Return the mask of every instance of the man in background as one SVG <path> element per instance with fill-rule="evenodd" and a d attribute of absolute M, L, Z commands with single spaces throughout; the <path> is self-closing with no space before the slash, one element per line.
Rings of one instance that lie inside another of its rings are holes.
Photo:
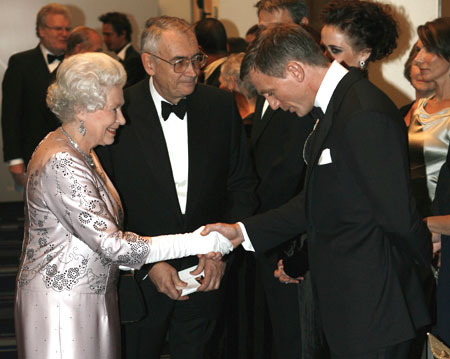
<path fill-rule="evenodd" d="M 8 67 L 5 73 L 2 85 L 2 111 L 1 115 L 4 159 L 9 165 L 9 170 L 12 175 L 16 185 L 22 186 L 24 182 L 25 168 L 35 148 L 47 133 L 57 128 L 60 123 L 46 105 L 46 93 L 54 72 L 63 59 L 67 46 L 67 41 L 71 28 L 71 15 L 67 7 L 54 3 L 43 6 L 37 14 L 36 25 L 36 33 L 40 41 L 36 48 L 15 54 L 9 59 Z"/>
<path fill-rule="evenodd" d="M 68 57 L 77 54 L 88 52 L 102 52 L 102 48 L 103 42 L 101 37 L 99 33 L 93 29 L 85 26 L 79 26 L 74 28 L 68 37 L 66 57 Z"/>
<path fill-rule="evenodd" d="M 228 43 L 226 31 L 224 25 L 218 20 L 214 18 L 204 18 L 196 23 L 194 29 L 198 43 L 203 52 L 208 56 L 206 65 L 203 71 L 203 79 L 200 81 L 212 86 L 219 87 L 220 83 L 219 78 L 222 64 L 227 58 L 228 54 L 227 43 Z"/>
<path fill-rule="evenodd" d="M 118 60 L 123 64 L 127 74 L 127 81 L 124 87 L 125 88 L 134 84 L 146 77 L 146 74 L 141 61 L 139 52 L 135 50 L 131 43 L 132 28 L 129 20 L 125 14 L 117 12 L 110 12 L 100 16 L 99 19 L 103 24 L 102 30 L 104 42 L 108 49 L 116 54 Z"/>

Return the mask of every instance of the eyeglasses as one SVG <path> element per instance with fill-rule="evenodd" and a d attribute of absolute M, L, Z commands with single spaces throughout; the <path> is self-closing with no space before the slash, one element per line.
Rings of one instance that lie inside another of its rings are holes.
<path fill-rule="evenodd" d="M 45 25 L 45 27 L 56 32 L 61 32 L 65 31 L 67 32 L 71 32 L 72 28 L 70 27 L 51 26 L 49 26 Z"/>
<path fill-rule="evenodd" d="M 173 61 L 169 61 L 162 58 L 154 54 L 147 52 L 148 54 L 157 58 L 173 66 L 174 72 L 177 73 L 182 73 L 187 70 L 191 63 L 194 70 L 200 70 L 206 63 L 207 59 L 207 55 L 203 54 L 197 54 L 190 58 L 180 58 Z"/>

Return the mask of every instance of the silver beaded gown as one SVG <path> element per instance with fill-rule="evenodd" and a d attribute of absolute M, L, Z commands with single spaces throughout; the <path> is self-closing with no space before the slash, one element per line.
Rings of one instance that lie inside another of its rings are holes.
<path fill-rule="evenodd" d="M 15 321 L 19 358 L 72 359 L 112 359 L 120 357 L 120 330 L 116 289 L 119 263 L 137 269 L 144 264 L 150 249 L 146 238 L 120 230 L 122 222 L 122 207 L 117 193 L 94 154 L 95 168 L 90 167 L 84 158 L 70 143 L 59 129 L 48 135 L 38 146 L 28 166 L 25 194 L 25 229 L 22 256 L 16 284 Z"/>

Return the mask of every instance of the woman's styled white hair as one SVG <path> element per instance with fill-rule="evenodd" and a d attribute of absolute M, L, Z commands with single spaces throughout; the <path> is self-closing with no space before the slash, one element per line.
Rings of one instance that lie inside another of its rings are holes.
<path fill-rule="evenodd" d="M 116 86 L 123 86 L 126 81 L 126 74 L 122 65 L 117 61 L 108 55 L 101 53 L 85 53 L 74 55 L 63 61 L 56 74 L 56 82 L 49 87 L 47 95 L 47 104 L 51 111 L 59 118 L 61 122 L 68 122 L 73 121 L 76 111 L 85 111 L 92 112 L 103 109 L 107 100 L 107 93 L 110 88 Z"/>

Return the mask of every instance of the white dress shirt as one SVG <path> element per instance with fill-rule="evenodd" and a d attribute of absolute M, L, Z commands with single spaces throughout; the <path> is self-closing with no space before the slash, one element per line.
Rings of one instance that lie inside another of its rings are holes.
<path fill-rule="evenodd" d="M 181 212 L 185 214 L 187 198 L 188 182 L 189 166 L 188 145 L 187 112 L 185 115 L 183 120 L 180 119 L 172 112 L 165 122 L 162 116 L 161 101 L 171 102 L 163 98 L 157 91 L 154 86 L 152 76 L 149 82 L 150 92 L 154 102 L 162 128 L 164 135 L 172 169 L 173 176 Z"/>
<path fill-rule="evenodd" d="M 129 43 L 124 46 L 116 55 L 119 60 L 124 61 L 126 56 L 126 52 L 128 48 L 132 45 L 130 41 Z"/>

